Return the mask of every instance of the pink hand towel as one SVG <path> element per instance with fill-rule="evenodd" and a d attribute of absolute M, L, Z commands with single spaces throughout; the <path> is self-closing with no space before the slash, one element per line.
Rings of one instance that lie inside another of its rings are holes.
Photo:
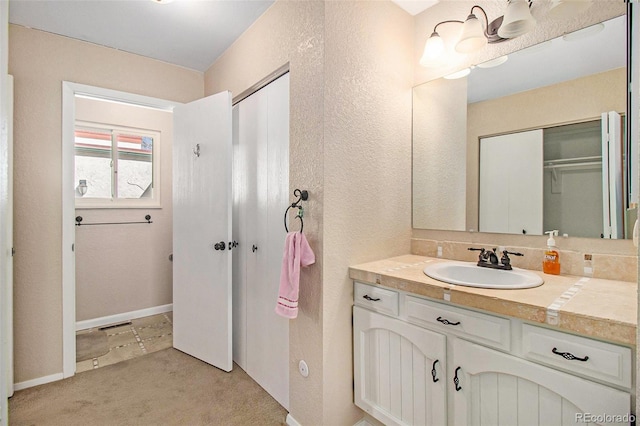
<path fill-rule="evenodd" d="M 275 311 L 277 314 L 290 319 L 296 318 L 298 313 L 298 302 L 299 290 L 300 270 L 301 266 L 309 266 L 315 262 L 315 256 L 304 234 L 300 232 L 289 232 L 286 237 L 281 272 L 279 294 Z"/>

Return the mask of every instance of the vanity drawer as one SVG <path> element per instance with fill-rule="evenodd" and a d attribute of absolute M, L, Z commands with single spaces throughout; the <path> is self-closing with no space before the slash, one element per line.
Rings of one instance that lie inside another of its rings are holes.
<path fill-rule="evenodd" d="M 630 348 L 620 346 L 535 326 L 523 324 L 523 356 L 528 359 L 562 369 L 605 381 L 628 388 L 631 388 L 631 364 L 632 356 Z"/>
<path fill-rule="evenodd" d="M 511 322 L 507 319 L 459 308 L 411 296 L 406 296 L 406 310 L 407 320 L 412 323 L 439 329 L 448 333 L 457 335 L 471 341 L 506 350 L 510 350 L 511 335 L 510 330 Z"/>
<path fill-rule="evenodd" d="M 397 292 L 366 284 L 355 282 L 354 287 L 354 304 L 365 307 L 389 315 L 398 316 L 399 306 L 399 297 Z"/>

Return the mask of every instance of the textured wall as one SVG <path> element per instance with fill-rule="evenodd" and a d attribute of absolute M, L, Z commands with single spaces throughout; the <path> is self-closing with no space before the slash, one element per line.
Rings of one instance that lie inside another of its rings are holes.
<path fill-rule="evenodd" d="M 391 2 L 360 2 L 356 1 L 306 2 L 278 1 L 205 73 L 206 94 L 224 90 L 240 93 L 286 62 L 290 64 L 291 92 L 290 186 L 310 189 L 310 198 L 305 214 L 305 230 L 316 253 L 317 263 L 306 271 L 301 284 L 301 311 L 298 319 L 291 322 L 290 335 L 291 378 L 290 382 L 291 414 L 303 424 L 353 424 L 362 413 L 353 406 L 351 326 L 352 285 L 348 277 L 348 266 L 354 263 L 409 252 L 410 218 L 397 212 L 410 209 L 411 150 L 412 18 Z M 304 380 L 297 371 L 297 363 L 302 357 L 309 363 L 311 375 Z"/>
<path fill-rule="evenodd" d="M 348 276 L 348 266 L 409 252 L 411 191 L 411 137 L 412 35 L 413 21 L 411 16 L 390 1 L 328 1 L 326 5 L 325 65 L 325 107 L 324 140 L 325 150 L 324 185 L 325 190 L 324 211 L 323 327 L 324 379 L 324 423 L 328 425 L 353 424 L 352 383 L 352 333 L 351 329 L 352 283 Z"/>
<path fill-rule="evenodd" d="M 302 270 L 299 318 L 290 322 L 290 411 L 296 420 L 305 425 L 321 424 L 323 401 L 323 339 L 322 334 L 323 302 L 322 273 L 324 260 L 323 252 L 323 127 L 324 29 L 325 4 L 321 1 L 277 1 L 219 58 L 205 74 L 205 91 L 207 95 L 229 89 L 235 97 L 280 67 L 288 63 L 290 70 L 290 166 L 289 171 L 290 193 L 296 188 L 309 190 L 309 200 L 303 203 L 305 208 L 305 224 L 304 231 L 316 256 L 316 264 Z M 302 358 L 308 363 L 310 374 L 306 379 L 298 373 L 298 363 Z"/>
<path fill-rule="evenodd" d="M 146 214 L 152 215 L 152 224 L 93 226 L 76 227 L 76 321 L 91 319 L 163 305 L 172 303 L 172 265 L 168 258 L 172 250 L 172 148 L 173 114 L 169 112 L 83 98 L 76 98 L 76 119 L 90 122 L 105 123 L 126 127 L 151 130 L 160 132 L 160 139 L 154 142 L 157 154 L 153 161 L 160 161 L 160 182 L 155 184 L 160 189 L 162 208 L 156 209 L 76 209 L 76 214 L 83 216 L 85 222 L 114 222 L 143 221 Z"/>
<path fill-rule="evenodd" d="M 10 29 L 9 54 L 9 72 L 15 76 L 14 191 L 14 206 L 16 214 L 14 222 L 15 258 L 14 291 L 15 381 L 20 382 L 62 372 L 62 301 L 61 154 L 62 80 L 69 81 L 183 102 L 201 98 L 203 94 L 203 77 L 201 73 L 135 55 L 34 30 L 12 25 Z"/>
<path fill-rule="evenodd" d="M 466 220 L 465 214 L 468 176 L 466 172 L 467 156 L 466 132 L 467 126 L 467 78 L 461 79 L 439 79 L 413 88 L 413 175 L 412 184 L 413 202 L 412 223 L 414 227 L 424 229 L 465 230 Z"/>

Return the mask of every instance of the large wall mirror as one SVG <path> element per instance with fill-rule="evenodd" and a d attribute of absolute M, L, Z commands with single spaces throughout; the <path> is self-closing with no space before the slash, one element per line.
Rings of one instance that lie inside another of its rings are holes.
<path fill-rule="evenodd" d="M 460 78 L 441 78 L 413 88 L 413 228 L 425 229 L 541 235 L 545 231 L 558 229 L 561 235 L 592 238 L 630 238 L 637 213 L 634 202 L 637 198 L 637 166 L 630 163 L 637 153 L 631 153 L 626 134 L 627 84 L 627 16 L 621 16 L 473 67 L 467 75 Z"/>

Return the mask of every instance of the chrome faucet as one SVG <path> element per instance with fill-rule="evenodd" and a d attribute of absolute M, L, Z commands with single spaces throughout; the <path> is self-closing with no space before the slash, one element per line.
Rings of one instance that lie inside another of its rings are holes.
<path fill-rule="evenodd" d="M 506 250 L 502 250 L 502 256 L 498 260 L 497 247 L 487 251 L 485 248 L 472 248 L 472 247 L 467 249 L 470 251 L 479 251 L 478 261 L 477 266 L 482 267 L 486 267 L 494 269 L 508 270 L 512 270 L 510 255 L 519 256 L 523 256 L 523 253 L 514 252 L 510 252 Z"/>

